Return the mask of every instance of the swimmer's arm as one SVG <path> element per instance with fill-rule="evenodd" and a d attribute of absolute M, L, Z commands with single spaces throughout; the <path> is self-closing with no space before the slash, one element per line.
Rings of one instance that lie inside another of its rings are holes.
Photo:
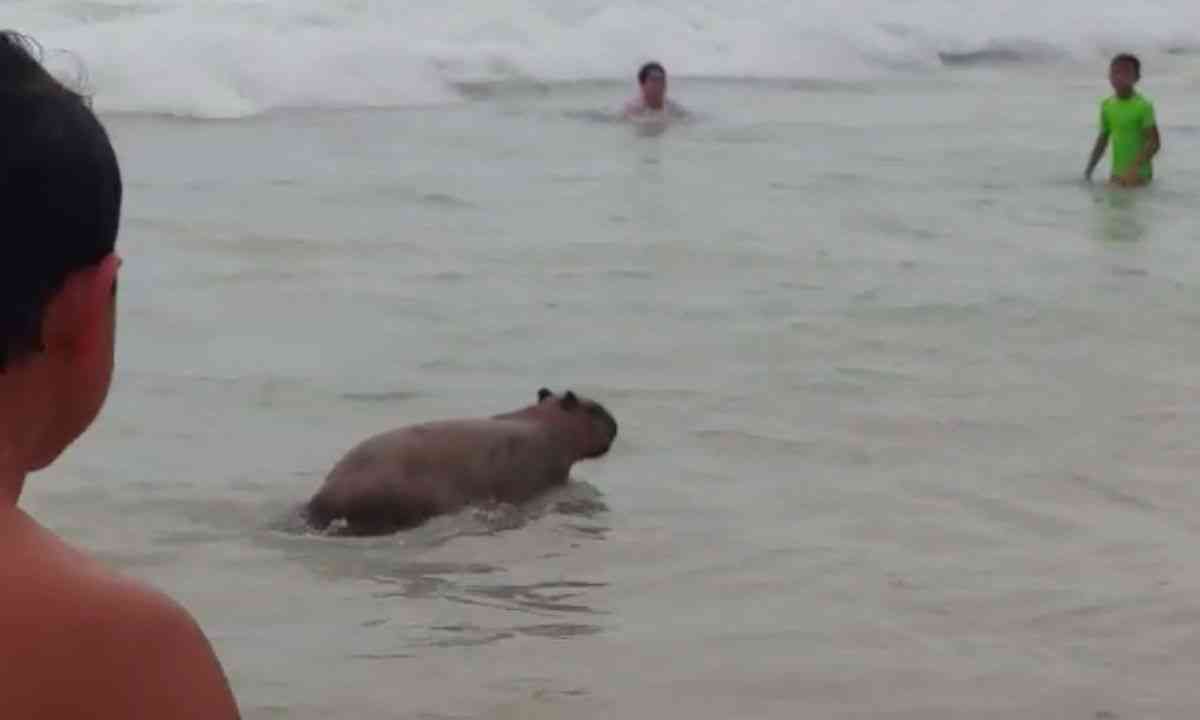
<path fill-rule="evenodd" d="M 1109 132 L 1101 130 L 1096 140 L 1089 160 L 1085 172 L 1085 178 L 1090 180 L 1095 169 L 1105 153 L 1109 139 Z"/>
<path fill-rule="evenodd" d="M 99 657 L 78 659 L 88 667 L 79 672 L 92 675 L 94 691 L 91 717 L 130 720 L 240 720 L 238 708 L 222 669 L 208 640 L 190 614 L 165 596 L 139 589 L 125 591 L 117 610 L 123 614 L 109 623 L 97 623 Z"/>
<path fill-rule="evenodd" d="M 681 105 L 668 99 L 667 103 L 669 111 L 678 118 L 683 119 L 693 119 L 693 114 Z"/>

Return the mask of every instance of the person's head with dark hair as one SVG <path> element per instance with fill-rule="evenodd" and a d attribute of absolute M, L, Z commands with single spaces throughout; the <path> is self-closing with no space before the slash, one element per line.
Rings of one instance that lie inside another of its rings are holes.
<path fill-rule="evenodd" d="M 657 110 L 664 107 L 667 84 L 667 77 L 665 68 L 659 62 L 646 62 L 639 70 L 637 76 L 642 95 L 643 101 L 646 107 Z"/>
<path fill-rule="evenodd" d="M 656 73 L 665 77 L 666 71 L 662 64 L 656 61 L 652 61 L 644 64 L 640 67 L 637 76 L 639 85 L 644 85 L 650 77 L 652 73 Z"/>
<path fill-rule="evenodd" d="M 21 460 L 27 472 L 46 466 L 93 422 L 107 395 L 113 367 L 116 269 L 119 264 L 115 251 L 122 195 L 120 171 L 112 144 L 85 97 L 61 84 L 41 65 L 33 42 L 14 32 L 0 32 L 0 215 L 3 219 L 4 262 L 0 271 L 0 456 L 7 461 Z"/>
<path fill-rule="evenodd" d="M 113 369 L 118 258 L 115 252 L 122 193 L 119 166 L 107 134 L 83 97 L 54 79 L 41 65 L 32 41 L 0 30 L 0 232 L 5 252 L 0 270 L 0 586 L 6 589 L 0 633 L 0 666 L 6 670 L 0 696 L 5 717 L 64 717 L 83 707 L 95 718 L 195 718 L 237 720 L 240 711 L 218 657 L 192 614 L 163 592 L 111 569 L 43 527 L 19 506 L 26 476 L 49 465 L 93 423 L 107 397 Z M 28 648 L 36 648 L 49 662 L 31 660 Z"/>
<path fill-rule="evenodd" d="M 1127 53 L 1122 53 L 1117 55 L 1111 60 L 1109 73 L 1110 82 L 1118 96 L 1124 98 L 1132 96 L 1134 85 L 1140 80 L 1141 70 L 1141 63 L 1137 56 Z"/>

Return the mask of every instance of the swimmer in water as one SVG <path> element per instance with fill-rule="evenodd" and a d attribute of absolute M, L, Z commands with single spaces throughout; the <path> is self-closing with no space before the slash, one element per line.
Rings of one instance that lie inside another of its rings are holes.
<path fill-rule="evenodd" d="M 1102 101 L 1100 111 L 1100 130 L 1085 172 L 1085 178 L 1090 180 L 1110 141 L 1113 147 L 1111 178 L 1113 184 L 1128 187 L 1144 185 L 1150 182 L 1153 176 L 1152 159 L 1161 149 L 1161 140 L 1156 123 L 1154 107 L 1150 100 L 1136 91 L 1133 86 L 1140 80 L 1140 60 L 1134 55 L 1122 54 L 1115 57 L 1110 64 L 1109 78 L 1115 94 Z"/>
<path fill-rule="evenodd" d="M 640 119 L 669 117 L 682 118 L 689 116 L 687 111 L 681 106 L 666 98 L 667 84 L 667 75 L 664 66 L 657 62 L 648 62 L 641 67 L 637 75 L 639 86 L 639 96 L 630 100 L 624 107 L 623 116 L 627 119 Z"/>

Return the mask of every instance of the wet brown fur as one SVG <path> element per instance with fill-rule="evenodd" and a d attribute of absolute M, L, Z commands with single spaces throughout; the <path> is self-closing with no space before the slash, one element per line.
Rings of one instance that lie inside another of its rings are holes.
<path fill-rule="evenodd" d="M 354 534 L 377 534 L 416 525 L 435 515 L 453 512 L 473 502 L 489 500 L 520 503 L 551 487 L 566 483 L 574 462 L 606 455 L 616 437 L 618 424 L 604 407 L 569 391 L 560 397 L 544 388 L 538 391 L 538 402 L 516 411 L 490 417 L 443 420 L 408 426 L 373 436 L 354 447 L 335 465 L 305 508 L 308 523 L 321 530 L 342 518 Z"/>

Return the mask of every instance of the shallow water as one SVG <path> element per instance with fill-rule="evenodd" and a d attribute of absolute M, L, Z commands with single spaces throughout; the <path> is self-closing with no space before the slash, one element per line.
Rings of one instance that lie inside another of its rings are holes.
<path fill-rule="evenodd" d="M 1199 492 L 1194 487 L 1200 270 L 1193 199 L 1200 187 L 1196 59 L 1176 55 L 1144 87 L 1158 104 L 1165 146 L 1154 188 L 1130 193 L 1080 183 L 1104 76 L 1073 65 L 974 67 L 874 81 L 748 83 L 679 81 L 672 92 L 701 119 L 653 133 L 594 118 L 623 101 L 624 86 L 582 83 L 485 93 L 469 101 L 413 110 L 271 113 L 228 122 L 108 115 L 128 181 L 118 370 L 110 403 L 96 428 L 53 469 L 31 479 L 25 503 L 45 523 L 185 602 L 211 635 L 248 718 L 864 717 L 1192 717 L 1200 664 Z M 476 510 L 388 538 L 338 539 L 288 532 L 287 518 L 344 450 L 370 433 L 415 420 L 505 411 L 532 401 L 540 385 L 586 393 L 606 404 L 622 425 L 610 457 L 576 466 L 576 484 L 529 507 Z"/>

